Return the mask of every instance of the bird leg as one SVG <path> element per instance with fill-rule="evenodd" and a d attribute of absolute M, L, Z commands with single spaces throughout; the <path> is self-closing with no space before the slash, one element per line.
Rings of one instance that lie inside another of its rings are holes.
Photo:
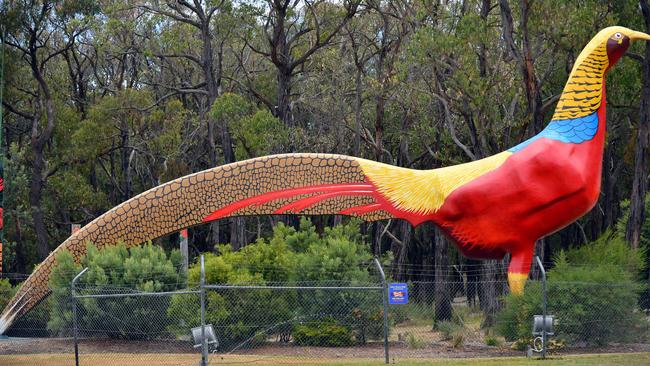
<path fill-rule="evenodd" d="M 534 245 L 523 245 L 511 253 L 511 258 L 508 270 L 508 282 L 510 289 L 513 294 L 522 295 L 526 281 L 528 277 L 532 261 L 532 257 Z"/>

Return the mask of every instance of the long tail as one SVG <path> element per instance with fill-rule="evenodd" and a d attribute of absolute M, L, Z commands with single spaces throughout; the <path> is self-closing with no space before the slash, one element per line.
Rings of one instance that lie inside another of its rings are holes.
<path fill-rule="evenodd" d="M 209 221 L 230 216 L 288 213 L 298 213 L 310 215 L 327 214 L 357 215 L 369 221 L 395 217 L 387 211 L 387 204 L 378 203 L 379 194 L 369 182 L 356 158 L 338 155 L 320 154 L 287 154 L 253 159 L 217 167 L 171 181 L 141 194 L 117 206 L 99 217 L 74 234 L 53 251 L 34 271 L 0 315 L 0 334 L 4 333 L 13 322 L 32 308 L 49 294 L 49 278 L 57 256 L 63 250 L 69 250 L 77 261 L 86 253 L 86 243 L 91 242 L 99 247 L 123 242 L 130 247 L 190 227 Z"/>

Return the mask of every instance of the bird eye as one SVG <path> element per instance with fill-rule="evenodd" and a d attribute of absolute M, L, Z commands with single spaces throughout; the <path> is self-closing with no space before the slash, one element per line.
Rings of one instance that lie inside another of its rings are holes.
<path fill-rule="evenodd" d="M 614 38 L 619 39 L 623 38 L 622 37 L 622 34 L 619 32 L 618 32 L 614 34 Z"/>

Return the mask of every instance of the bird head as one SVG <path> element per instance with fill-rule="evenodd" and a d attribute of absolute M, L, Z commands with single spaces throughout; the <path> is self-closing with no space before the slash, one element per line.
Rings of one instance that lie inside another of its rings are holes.
<path fill-rule="evenodd" d="M 632 42 L 638 40 L 643 40 L 650 41 L 650 35 L 623 27 L 617 26 L 613 26 L 601 30 L 587 45 L 576 61 L 576 65 L 580 65 L 584 58 L 595 52 L 604 48 L 606 50 L 607 62 L 605 71 L 613 66 L 627 50 Z"/>
<path fill-rule="evenodd" d="M 601 30 L 585 47 L 576 59 L 552 119 L 557 120 L 573 119 L 590 115 L 600 108 L 603 95 L 605 76 L 607 72 L 621 57 L 627 50 L 632 42 L 636 40 L 650 40 L 650 35 L 619 26 L 613 26 Z"/>
<path fill-rule="evenodd" d="M 650 35 L 640 32 L 635 31 L 622 27 L 611 27 L 604 30 L 608 32 L 603 35 L 607 37 L 606 44 L 607 55 L 609 60 L 610 67 L 614 65 L 627 50 L 633 40 L 643 40 L 650 41 Z"/>

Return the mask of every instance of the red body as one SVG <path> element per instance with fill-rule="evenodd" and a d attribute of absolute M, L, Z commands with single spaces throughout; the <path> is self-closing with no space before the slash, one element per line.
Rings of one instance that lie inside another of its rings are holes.
<path fill-rule="evenodd" d="M 448 196 L 440 210 L 435 213 L 433 221 L 440 225 L 468 257 L 500 258 L 507 252 L 512 254 L 509 272 L 529 273 L 535 241 L 568 225 L 587 212 L 596 204 L 600 190 L 606 111 L 604 83 L 602 103 L 598 111 L 598 131 L 592 140 L 576 144 L 541 138 L 509 157 L 502 166 L 457 189 Z"/>

